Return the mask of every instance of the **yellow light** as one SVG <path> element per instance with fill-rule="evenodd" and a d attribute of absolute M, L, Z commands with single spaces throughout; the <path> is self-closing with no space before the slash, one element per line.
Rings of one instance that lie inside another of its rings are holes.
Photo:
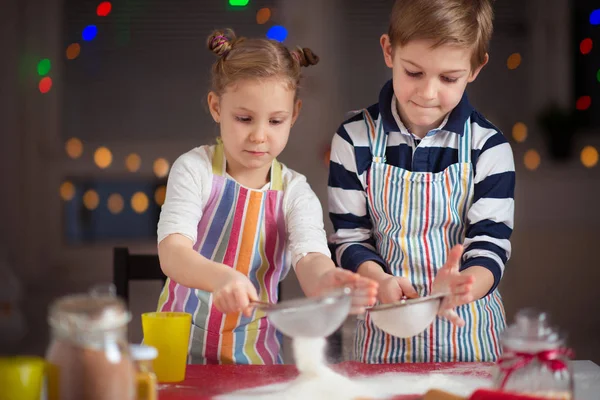
<path fill-rule="evenodd" d="M 513 53 L 508 57 L 507 62 L 507 67 L 512 70 L 513 70 L 519 67 L 521 63 L 522 59 L 520 54 L 518 53 Z"/>
<path fill-rule="evenodd" d="M 68 201 L 72 200 L 75 194 L 75 188 L 73 184 L 69 181 L 66 181 L 61 184 L 59 192 L 60 192 L 60 195 L 63 200 Z"/>
<path fill-rule="evenodd" d="M 110 150 L 108 148 L 104 147 L 100 147 L 95 151 L 94 156 L 94 160 L 96 164 L 99 168 L 104 169 L 110 166 L 112 162 L 112 154 Z"/>
<path fill-rule="evenodd" d="M 532 170 L 534 170 L 538 168 L 541 162 L 541 158 L 539 154 L 536 150 L 532 149 L 526 152 L 524 158 L 524 163 L 527 169 Z"/>
<path fill-rule="evenodd" d="M 118 214 L 123 211 L 124 207 L 124 201 L 123 197 L 119 194 L 115 193 L 110 195 L 107 202 L 107 206 L 109 210 L 112 214 Z"/>
<path fill-rule="evenodd" d="M 130 172 L 136 172 L 140 169 L 141 165 L 141 158 L 138 154 L 134 153 L 132 153 L 127 156 L 125 161 L 126 167 Z"/>
<path fill-rule="evenodd" d="M 70 138 L 66 143 L 65 148 L 66 152 L 70 158 L 75 159 L 79 158 L 82 155 L 83 151 L 83 145 L 81 141 L 77 138 Z"/>
<path fill-rule="evenodd" d="M 164 204 L 166 196 L 166 186 L 162 185 L 155 190 L 155 194 L 154 199 L 155 197 L 155 201 L 160 207 Z"/>
<path fill-rule="evenodd" d="M 89 191 L 86 191 L 83 197 L 83 202 L 85 207 L 90 210 L 94 210 L 98 207 L 99 203 L 99 197 L 96 191 L 92 190 L 87 190 Z"/>
<path fill-rule="evenodd" d="M 595 166 L 598 162 L 599 158 L 599 155 L 597 149 L 592 146 L 586 146 L 581 152 L 580 158 L 583 165 L 587 167 L 587 168 L 591 168 Z"/>
<path fill-rule="evenodd" d="M 153 170 L 155 174 L 158 178 L 162 178 L 167 176 L 170 168 L 168 161 L 164 158 L 159 158 L 154 161 L 153 168 Z"/>
<path fill-rule="evenodd" d="M 512 134 L 515 141 L 521 143 L 525 141 L 527 137 L 528 133 L 528 131 L 527 127 L 524 123 L 520 122 L 516 122 L 518 123 L 515 123 L 512 130 Z"/>
<path fill-rule="evenodd" d="M 131 206 L 132 208 L 135 212 L 140 214 L 144 212 L 148 209 L 149 202 L 148 198 L 145 193 L 141 192 L 137 192 L 132 196 L 131 201 Z"/>

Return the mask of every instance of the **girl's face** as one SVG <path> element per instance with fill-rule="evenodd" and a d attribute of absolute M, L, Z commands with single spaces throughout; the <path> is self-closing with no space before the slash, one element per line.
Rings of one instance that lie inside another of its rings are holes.
<path fill-rule="evenodd" d="M 245 178 L 263 185 L 268 181 L 268 174 L 273 160 L 282 152 L 286 145 L 289 137 L 291 127 L 297 119 L 302 102 L 295 100 L 295 91 L 288 88 L 285 81 L 279 78 L 269 78 L 262 80 L 254 79 L 238 81 L 227 87 L 223 94 L 219 96 L 213 92 L 209 93 L 208 100 L 210 111 L 215 121 L 220 124 L 220 133 L 227 161 L 227 171 L 234 179 Z"/>

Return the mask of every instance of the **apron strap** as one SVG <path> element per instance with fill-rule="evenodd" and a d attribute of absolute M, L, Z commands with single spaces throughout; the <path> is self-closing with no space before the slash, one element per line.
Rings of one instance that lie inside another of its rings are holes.
<path fill-rule="evenodd" d="M 363 109 L 364 120 L 367 128 L 367 134 L 369 142 L 369 147 L 372 154 L 372 162 L 377 163 L 386 163 L 386 158 L 385 154 L 387 142 L 387 133 L 383 131 L 383 124 L 381 124 L 381 116 L 376 124 L 367 109 Z"/>
<path fill-rule="evenodd" d="M 212 163 L 212 170 L 214 175 L 225 176 L 226 174 L 226 160 L 222 140 L 218 138 L 215 147 Z M 283 188 L 282 165 L 274 158 L 270 170 L 270 190 L 276 190 L 281 191 Z"/>
<path fill-rule="evenodd" d="M 464 128 L 463 135 L 459 136 L 459 140 L 458 147 L 459 145 L 458 153 L 459 163 L 471 163 L 471 150 L 472 144 L 471 121 L 470 116 L 465 123 Z"/>

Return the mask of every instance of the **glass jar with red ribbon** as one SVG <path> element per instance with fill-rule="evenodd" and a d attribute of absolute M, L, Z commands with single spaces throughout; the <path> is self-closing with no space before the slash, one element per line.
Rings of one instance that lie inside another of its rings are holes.
<path fill-rule="evenodd" d="M 505 391 L 532 395 L 544 399 L 559 399 L 570 400 L 574 399 L 573 390 L 573 372 L 569 361 L 572 356 L 572 350 L 565 348 L 565 336 L 549 324 L 548 314 L 532 309 L 524 309 L 517 313 L 515 323 L 507 328 L 502 335 L 503 354 L 493 369 L 494 388 Z"/>

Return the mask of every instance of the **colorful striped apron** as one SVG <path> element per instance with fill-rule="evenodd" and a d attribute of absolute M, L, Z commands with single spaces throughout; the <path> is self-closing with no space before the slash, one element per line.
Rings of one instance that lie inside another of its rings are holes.
<path fill-rule="evenodd" d="M 271 167 L 270 190 L 262 191 L 245 188 L 226 175 L 226 162 L 222 146 L 219 142 L 215 147 L 212 165 L 214 174 L 211 193 L 198 226 L 198 239 L 193 248 L 207 258 L 230 266 L 248 277 L 254 285 L 261 301 L 278 303 L 278 285 L 290 269 L 287 253 L 287 238 L 283 208 L 282 165 L 274 160 Z M 159 298 L 158 311 L 184 311 L 193 315 L 188 362 L 196 364 L 274 364 L 283 362 L 280 351 L 283 336 L 268 322 L 264 312 L 256 309 L 249 318 L 239 313 L 222 314 L 213 306 L 211 293 L 186 287 L 168 279 Z"/>
<path fill-rule="evenodd" d="M 471 130 L 470 119 L 465 123 L 464 132 L 458 139 L 458 150 L 459 162 L 438 173 L 408 171 L 385 163 L 385 154 L 388 134 L 384 132 L 380 119 L 375 123 L 366 109 L 364 113 L 373 160 L 367 179 L 367 191 L 369 212 L 373 222 L 373 232 L 378 252 L 386 262 L 391 274 L 409 278 L 420 297 L 429 295 L 436 272 L 443 266 L 450 248 L 464 241 L 468 209 L 472 205 L 473 191 L 473 169 L 471 161 Z M 430 327 L 415 337 L 403 339 L 388 335 L 374 325 L 368 313 L 364 319 L 357 320 L 357 333 L 355 339 L 355 359 L 370 363 L 482 361 L 495 361 L 500 355 L 499 333 L 505 328 L 505 315 L 500 293 L 496 290 L 484 298 L 457 308 L 457 313 L 467 322 L 464 327 L 458 328 L 439 316 Z"/>

